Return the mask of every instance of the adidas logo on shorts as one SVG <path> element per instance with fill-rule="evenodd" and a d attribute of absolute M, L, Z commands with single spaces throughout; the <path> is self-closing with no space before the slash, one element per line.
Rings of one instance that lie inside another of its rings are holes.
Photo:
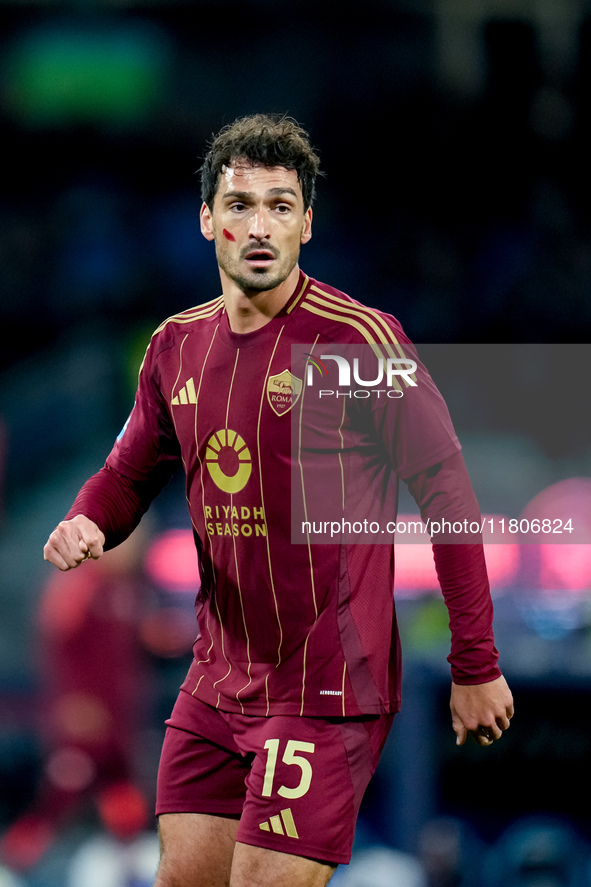
<path fill-rule="evenodd" d="M 292 814 L 291 809 L 287 809 L 281 810 L 279 815 L 271 816 L 268 821 L 259 824 L 260 829 L 267 832 L 271 831 L 276 834 L 281 835 L 286 835 L 292 838 L 298 839 L 299 837 Z"/>

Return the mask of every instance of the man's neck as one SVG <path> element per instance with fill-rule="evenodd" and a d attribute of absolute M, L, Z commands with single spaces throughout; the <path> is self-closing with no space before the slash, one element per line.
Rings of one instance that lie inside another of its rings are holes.
<path fill-rule="evenodd" d="M 222 287 L 225 305 L 230 328 L 233 332 L 241 334 L 249 333 L 261 328 L 271 321 L 282 309 L 289 300 L 295 289 L 299 275 L 299 269 L 297 265 L 284 281 L 274 289 L 252 293 L 245 293 L 232 281 L 228 279 L 222 274 Z"/>

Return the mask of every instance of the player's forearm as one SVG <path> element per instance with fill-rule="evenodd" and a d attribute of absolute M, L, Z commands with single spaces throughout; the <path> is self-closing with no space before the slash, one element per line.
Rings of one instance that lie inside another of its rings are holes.
<path fill-rule="evenodd" d="M 95 523 L 104 534 L 106 539 L 105 550 L 113 548 L 129 536 L 138 524 L 149 505 L 151 499 L 142 488 L 109 466 L 106 466 L 88 480 L 81 489 L 65 519 L 69 520 L 78 515 L 84 515 Z"/>
<path fill-rule="evenodd" d="M 448 658 L 454 682 L 460 684 L 472 684 L 483 683 L 496 679 L 501 673 L 498 667 L 498 653 L 495 646 L 493 628 L 493 608 L 482 544 L 436 544 L 432 547 L 438 578 L 449 614 L 449 621 L 451 633 L 451 651 Z"/>

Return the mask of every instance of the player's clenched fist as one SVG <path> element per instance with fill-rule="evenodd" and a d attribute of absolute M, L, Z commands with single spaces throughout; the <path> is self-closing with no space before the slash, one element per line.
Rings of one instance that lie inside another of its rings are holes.
<path fill-rule="evenodd" d="M 95 523 L 83 515 L 79 515 L 68 521 L 62 521 L 51 534 L 44 548 L 44 559 L 52 563 L 64 572 L 75 567 L 88 558 L 98 559 L 102 554 L 105 541 L 105 536 Z"/>

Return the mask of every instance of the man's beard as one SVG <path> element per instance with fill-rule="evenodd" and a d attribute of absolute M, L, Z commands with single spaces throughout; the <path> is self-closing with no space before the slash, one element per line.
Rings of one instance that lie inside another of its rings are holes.
<path fill-rule="evenodd" d="M 264 268 L 259 271 L 253 271 L 248 277 L 244 275 L 236 273 L 229 273 L 224 269 L 228 275 L 239 288 L 246 294 L 255 294 L 273 289 L 280 285 L 286 278 L 289 275 L 290 271 L 285 274 L 272 274 Z"/>
<path fill-rule="evenodd" d="M 255 295 L 260 292 L 271 290 L 279 286 L 289 275 L 297 263 L 298 255 L 291 257 L 292 261 L 283 261 L 276 259 L 275 264 L 280 264 L 279 268 L 267 268 L 252 269 L 247 275 L 238 270 L 239 261 L 234 265 L 233 261 L 226 262 L 223 256 L 218 256 L 218 262 L 221 269 L 242 291 L 246 295 Z M 277 253 L 273 251 L 277 258 Z M 248 252 L 245 248 L 244 253 Z"/>

